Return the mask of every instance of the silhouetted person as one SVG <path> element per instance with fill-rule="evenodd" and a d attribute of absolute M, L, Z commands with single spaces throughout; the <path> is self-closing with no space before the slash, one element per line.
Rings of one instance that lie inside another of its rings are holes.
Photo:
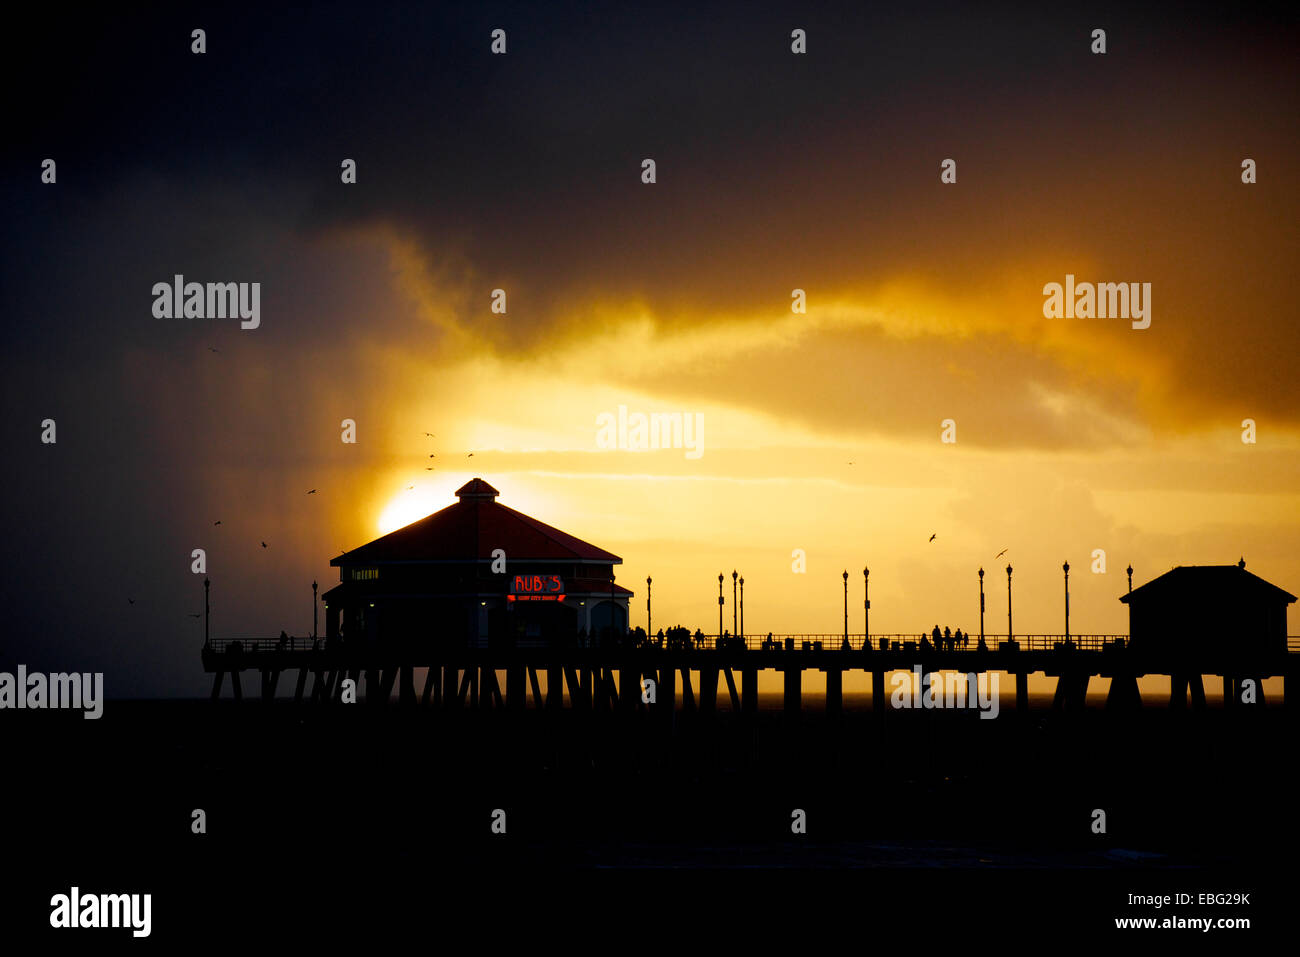
<path fill-rule="evenodd" d="M 987 651 L 987 647 L 984 636 L 981 636 L 978 643 L 977 647 L 977 651 L 984 652 L 982 651 Z"/>
<path fill-rule="evenodd" d="M 939 627 L 936 625 L 933 630 L 932 635 L 932 642 L 934 646 L 938 647 L 941 639 L 941 633 Z"/>

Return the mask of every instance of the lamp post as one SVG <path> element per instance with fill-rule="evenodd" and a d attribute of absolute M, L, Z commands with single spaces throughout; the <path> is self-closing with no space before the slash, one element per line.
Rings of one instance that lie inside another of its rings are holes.
<path fill-rule="evenodd" d="M 737 633 L 737 640 L 743 643 L 744 633 L 744 620 L 743 599 L 744 579 L 742 575 L 739 580 L 739 611 L 740 615 L 739 624 L 739 629 Z"/>
<path fill-rule="evenodd" d="M 1126 568 L 1128 580 L 1128 590 L 1131 594 L 1132 590 L 1132 579 L 1133 569 L 1131 564 Z"/>
<path fill-rule="evenodd" d="M 204 581 L 205 597 L 204 625 L 205 641 L 205 648 L 209 643 L 209 615 L 210 607 L 209 603 L 210 581 L 206 576 Z"/>
<path fill-rule="evenodd" d="M 848 641 L 848 621 L 847 598 L 847 590 L 848 572 L 844 569 L 843 574 L 844 604 L 844 616 L 843 620 L 844 624 L 844 643 L 847 647 Z"/>
<path fill-rule="evenodd" d="M 738 633 L 737 612 L 738 614 L 737 591 L 737 583 L 738 575 L 737 571 L 733 569 L 732 577 L 733 581 L 733 634 Z"/>
<path fill-rule="evenodd" d="M 651 638 L 653 634 L 652 629 L 651 587 L 652 579 L 649 575 L 646 580 L 647 588 L 647 639 Z"/>
<path fill-rule="evenodd" d="M 317 582 L 313 581 L 312 585 L 313 593 L 313 621 L 312 636 L 313 640 L 317 638 L 318 620 L 318 600 L 317 596 L 318 586 Z"/>
<path fill-rule="evenodd" d="M 1069 564 L 1067 560 L 1063 565 L 1064 578 L 1065 614 L 1065 641 L 1068 645 L 1070 640 L 1069 625 L 1069 597 L 1068 582 Z"/>
<path fill-rule="evenodd" d="M 869 568 L 864 567 L 863 573 L 864 575 L 864 641 L 863 650 L 870 650 L 869 635 L 869 610 L 870 606 L 869 595 Z"/>
<path fill-rule="evenodd" d="M 610 582 L 610 620 L 609 631 L 610 643 L 613 644 L 615 637 L 615 615 L 616 611 L 615 598 L 615 578 L 611 565 Z"/>
<path fill-rule="evenodd" d="M 982 645 L 985 637 L 984 623 L 985 603 L 985 598 L 983 589 L 984 571 L 981 566 L 978 571 L 979 581 L 979 592 L 980 600 L 979 604 L 980 616 L 980 641 Z"/>
<path fill-rule="evenodd" d="M 1006 568 L 1008 584 L 1008 642 L 1013 641 L 1012 614 L 1012 597 L 1011 584 L 1013 567 L 1009 563 Z"/>
<path fill-rule="evenodd" d="M 722 634 L 723 624 L 723 610 L 724 600 L 722 590 L 724 575 L 719 572 L 718 579 L 719 594 L 718 599 L 718 612 L 719 616 L 718 637 L 720 639 Z"/>

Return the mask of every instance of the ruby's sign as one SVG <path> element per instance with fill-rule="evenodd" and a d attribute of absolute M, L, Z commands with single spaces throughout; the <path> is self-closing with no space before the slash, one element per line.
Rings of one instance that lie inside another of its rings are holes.
<path fill-rule="evenodd" d="M 512 576 L 507 597 L 507 601 L 564 601 L 564 584 L 559 574 L 539 575 L 518 575 Z"/>

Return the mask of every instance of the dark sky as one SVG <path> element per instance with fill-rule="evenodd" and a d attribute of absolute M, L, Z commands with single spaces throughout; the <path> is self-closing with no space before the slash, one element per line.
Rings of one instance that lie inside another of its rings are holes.
<path fill-rule="evenodd" d="M 381 418 L 389 398 L 369 357 L 392 346 L 429 354 L 538 356 L 591 328 L 579 303 L 636 301 L 669 333 L 716 314 L 755 315 L 799 284 L 863 296 L 904 274 L 939 295 L 1005 303 L 1000 278 L 1045 254 L 1055 280 L 1076 260 L 1123 279 L 1152 277 L 1183 332 L 1114 340 L 1115 366 L 1161 370 L 1153 393 L 1092 366 L 1072 379 L 1116 416 L 1142 402 L 1142 420 L 1190 429 L 1215 416 L 1216 403 L 1243 396 L 1288 429 L 1300 424 L 1300 394 L 1295 390 L 1297 19 L 1289 5 L 1159 5 L 775 4 L 494 4 L 172 5 L 39 10 L 5 36 L 4 252 L 3 463 L 0 666 L 108 671 L 110 696 L 191 694 L 203 690 L 192 619 L 202 600 L 185 557 L 201 538 L 224 567 L 223 626 L 277 633 L 288 608 L 308 609 L 311 577 L 332 584 L 326 563 L 342 543 L 324 516 L 278 520 L 313 469 L 349 475 L 332 446 L 293 438 L 355 411 Z M 165 325 L 150 314 L 152 283 L 174 275 L 263 282 L 263 329 Z M 402 246 L 436 280 L 442 316 L 420 324 L 386 261 L 350 244 L 376 234 Z M 837 423 L 855 394 L 818 392 L 781 400 L 810 429 Z M 1012 382 L 1051 350 L 1025 338 L 999 345 L 985 373 Z M 524 303 L 509 328 L 475 326 L 474 290 L 502 286 Z M 1019 434 L 1040 448 L 1090 441 L 1030 422 Z M 291 535 L 316 521 L 308 541 L 243 558 L 247 542 Z M 1235 171 L 1244 155 L 1260 162 L 1260 191 L 1243 202 Z M 934 189 L 940 158 L 960 157 L 959 197 Z M 708 398 L 725 377 L 682 370 L 682 388 Z M 242 544 L 207 542 L 213 520 L 226 516 Z M 659 163 L 656 189 L 640 189 L 639 164 L 648 155 Z M 339 188 L 341 158 L 358 160 L 358 186 Z M 39 422 L 58 419 L 58 446 L 39 444 Z M 506 29 L 509 54 L 489 55 L 489 33 Z M 790 55 L 792 28 L 808 31 L 808 55 Z M 1088 52 L 1093 27 L 1107 29 L 1108 54 Z M 57 159 L 58 185 L 39 183 L 43 158 Z M 207 54 L 189 52 L 194 27 L 207 30 Z M 911 427 L 903 403 L 881 431 Z M 764 410 L 772 390 L 757 387 L 744 401 Z M 952 339 L 990 330 L 972 318 Z"/>

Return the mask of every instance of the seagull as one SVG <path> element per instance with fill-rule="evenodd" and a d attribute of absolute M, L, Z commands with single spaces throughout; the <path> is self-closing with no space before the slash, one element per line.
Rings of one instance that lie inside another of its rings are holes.
<path fill-rule="evenodd" d="M 934 541 L 937 535 L 937 533 L 930 535 L 929 541 L 932 542 Z"/>
<path fill-rule="evenodd" d="M 429 457 L 432 458 L 437 456 L 434 454 L 430 454 Z"/>
<path fill-rule="evenodd" d="M 222 524 L 221 520 L 218 520 L 212 524 L 214 524 L 214 526 L 220 525 Z"/>
<path fill-rule="evenodd" d="M 128 603 L 132 605 L 135 604 L 134 599 L 128 597 Z"/>
<path fill-rule="evenodd" d="M 426 470 L 432 471 L 435 468 L 431 467 L 426 467 Z"/>
<path fill-rule="evenodd" d="M 214 353 L 218 353 L 221 351 L 213 347 L 208 347 L 209 351 L 213 352 Z"/>
<path fill-rule="evenodd" d="M 407 490 L 412 490 L 416 487 L 413 485 L 407 487 Z"/>
<path fill-rule="evenodd" d="M 1004 549 L 995 556 L 995 560 L 999 558 L 1009 550 L 1010 549 Z"/>
<path fill-rule="evenodd" d="M 473 457 L 474 453 L 470 452 L 467 457 Z"/>
<path fill-rule="evenodd" d="M 425 435 L 429 437 L 437 437 L 432 433 L 426 432 Z"/>
<path fill-rule="evenodd" d="M 317 493 L 317 489 L 313 488 L 313 489 L 309 490 L 308 495 Z"/>
<path fill-rule="evenodd" d="M 263 541 L 261 543 L 261 547 L 265 548 L 269 547 L 266 545 L 268 544 Z"/>

